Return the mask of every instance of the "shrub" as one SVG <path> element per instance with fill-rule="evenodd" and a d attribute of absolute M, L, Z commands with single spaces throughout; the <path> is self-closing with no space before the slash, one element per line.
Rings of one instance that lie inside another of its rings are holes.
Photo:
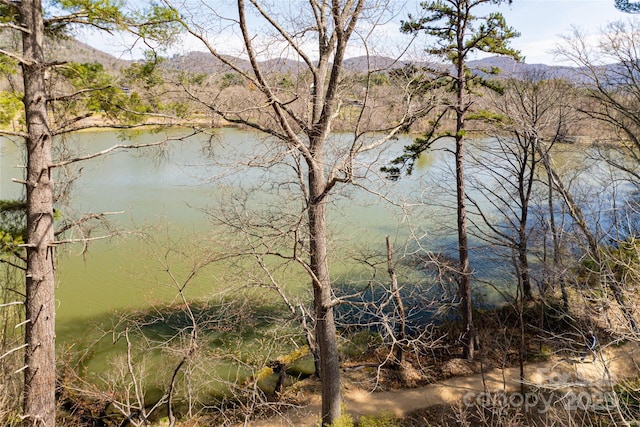
<path fill-rule="evenodd" d="M 394 415 L 390 414 L 382 414 L 375 416 L 366 415 L 359 418 L 357 425 L 359 427 L 400 427 L 400 422 Z"/>

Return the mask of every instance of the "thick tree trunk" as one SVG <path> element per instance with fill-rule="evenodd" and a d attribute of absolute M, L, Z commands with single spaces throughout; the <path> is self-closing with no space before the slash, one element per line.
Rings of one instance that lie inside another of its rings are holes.
<path fill-rule="evenodd" d="M 24 102 L 28 137 L 26 141 L 27 149 L 26 193 L 27 199 L 27 259 L 26 282 L 26 331 L 25 338 L 26 348 L 24 377 L 25 383 L 23 408 L 25 420 L 24 425 L 55 426 L 55 333 L 54 274 L 53 183 L 50 166 L 52 159 L 52 137 L 48 124 L 45 84 L 45 64 L 43 51 L 44 31 L 41 2 L 36 0 L 25 0 L 21 2 L 22 25 L 30 31 L 23 33 L 23 55 L 26 62 L 22 65 L 24 85 Z"/>
<path fill-rule="evenodd" d="M 322 425 L 332 424 L 340 415 L 341 407 L 340 366 L 337 339 L 337 332 L 335 323 L 327 255 L 327 240 L 326 199 L 322 196 L 325 182 L 321 166 L 317 166 L 315 171 L 311 168 L 309 175 L 310 198 L 309 213 L 311 262 L 311 269 L 314 275 L 313 284 L 317 343 L 319 351 L 320 378 L 322 383 Z M 323 165 L 320 161 L 315 165 Z"/>

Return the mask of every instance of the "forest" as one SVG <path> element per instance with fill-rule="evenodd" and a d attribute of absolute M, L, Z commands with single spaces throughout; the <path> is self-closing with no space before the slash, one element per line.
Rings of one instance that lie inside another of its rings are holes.
<path fill-rule="evenodd" d="M 640 416 L 640 372 L 633 357 L 640 343 L 639 187 L 640 183 L 640 33 L 636 2 L 610 0 L 630 18 L 603 26 L 595 43 L 577 28 L 555 50 L 571 67 L 530 66 L 510 44 L 519 35 L 498 12 L 506 0 L 429 0 L 421 3 L 419 15 L 393 16 L 393 1 L 344 0 L 203 2 L 166 0 L 147 4 L 101 0 L 0 0 L 0 160 L 15 148 L 21 165 L 0 171 L 0 424 L 8 426 L 138 426 L 255 425 L 390 426 L 633 425 Z M 200 222 L 186 233 L 169 220 L 131 226 L 117 209 L 78 208 L 92 168 L 119 168 L 102 172 L 117 194 L 119 178 L 130 186 L 161 179 L 130 158 L 168 165 L 188 148 L 195 151 L 182 166 L 209 191 L 203 204 L 187 203 Z M 132 248 L 126 260 L 139 268 L 121 288 L 100 289 L 104 296 L 141 286 L 145 303 L 110 308 L 99 320 L 83 311 L 83 297 L 63 299 L 71 259 L 108 264 L 106 248 Z M 126 35 L 133 46 L 146 46 L 143 60 L 118 60 L 76 40 L 80 29 Z M 420 61 L 378 54 L 372 30 L 393 19 L 409 43 L 422 43 Z M 478 387 L 448 402 L 429 386 L 454 387 L 455 381 L 478 382 Z M 367 412 L 355 402 L 356 389 L 373 401 L 388 392 L 398 404 Z M 395 210 L 379 226 L 363 213 L 369 206 Z M 198 43 L 202 51 L 166 55 L 187 38 Z M 423 390 L 424 400 L 411 407 L 400 403 L 410 390 Z M 72 322 L 56 315 L 71 304 L 79 314 Z M 225 46 L 228 29 L 240 45 L 235 56 Z M 426 177 L 438 158 L 441 175 Z M 355 46 L 366 55 L 350 57 Z"/>

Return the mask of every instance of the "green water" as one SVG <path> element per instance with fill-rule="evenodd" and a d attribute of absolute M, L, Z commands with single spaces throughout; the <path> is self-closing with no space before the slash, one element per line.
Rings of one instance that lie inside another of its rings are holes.
<path fill-rule="evenodd" d="M 57 319 L 61 330 L 84 319 L 95 318 L 117 311 L 174 301 L 176 288 L 170 281 L 162 262 L 171 263 L 171 268 L 185 275 L 193 258 L 203 257 L 209 246 L 217 250 L 216 232 L 202 209 L 224 204 L 229 189 L 261 187 L 255 199 L 269 207 L 290 203 L 292 212 L 301 209 L 297 199 L 281 200 L 282 186 L 272 187 L 271 183 L 296 179 L 285 165 L 267 170 L 238 165 L 238 159 L 257 156 L 264 147 L 258 134 L 232 129 L 222 129 L 212 138 L 202 135 L 168 143 L 164 149 L 146 148 L 142 150 L 116 151 L 102 157 L 84 162 L 71 171 L 79 176 L 72 188 L 70 204 L 58 207 L 67 219 L 93 212 L 119 212 L 109 216 L 110 227 L 93 230 L 91 238 L 117 229 L 123 232 L 120 236 L 90 244 L 85 254 L 81 245 L 71 245 L 61 250 L 58 264 Z M 371 155 L 363 161 L 377 162 L 362 183 L 396 203 L 405 203 L 404 209 L 361 189 L 337 186 L 330 211 L 330 223 L 332 230 L 332 274 L 338 278 L 355 274 L 357 269 L 349 259 L 366 250 L 384 252 L 384 237 L 389 234 L 396 245 L 403 245 L 411 227 L 427 248 L 455 248 L 454 213 L 442 206 L 446 197 L 442 186 L 452 187 L 453 182 L 426 183 L 424 176 L 449 173 L 451 156 L 440 149 L 420 158 L 417 173 L 393 183 L 375 174 L 379 167 L 401 152 L 401 148 L 411 142 L 411 136 L 406 136 L 394 142 L 388 154 Z M 107 132 L 82 133 L 64 142 L 77 155 L 100 151 L 115 144 L 141 144 L 184 135 L 185 131 L 172 129 L 166 133 L 130 132 L 126 134 Z M 207 267 L 185 290 L 190 298 L 204 298 L 241 283 L 236 270 L 230 271 L 227 262 L 219 261 Z M 20 146 L 0 138 L 0 198 L 19 197 L 22 186 L 11 182 L 11 178 L 20 178 L 22 170 L 14 165 L 23 164 Z M 307 278 L 296 269 L 286 272 L 293 287 L 307 287 Z M 175 253 L 163 254 L 170 242 L 184 248 L 198 245 L 179 256 Z M 143 231 L 149 238 L 141 238 Z"/>
<path fill-rule="evenodd" d="M 233 168 L 226 170 L 222 164 L 233 162 L 232 156 L 245 155 L 255 142 L 255 135 L 227 128 L 221 132 L 224 142 L 213 148 L 216 165 L 202 153 L 202 138 L 193 138 L 187 142 L 174 142 L 163 154 L 154 148 L 139 152 L 119 152 L 83 164 L 81 174 L 73 189 L 71 207 L 64 209 L 66 216 L 81 215 L 90 212 L 123 212 L 109 217 L 113 225 L 126 232 L 139 231 L 152 234 L 152 239 L 143 239 L 134 233 L 90 244 L 86 253 L 80 245 L 64 248 L 59 260 L 57 298 L 59 302 L 57 318 L 62 330 L 66 322 L 77 322 L 87 317 L 97 317 L 115 311 L 172 301 L 176 293 L 175 285 L 171 283 L 162 262 L 166 262 L 184 274 L 191 260 L 173 253 L 165 260 L 159 259 L 171 239 L 186 248 L 194 237 L 200 249 L 192 249 L 194 258 L 206 251 L 206 235 L 215 249 L 216 235 L 201 208 L 217 205 L 222 199 L 222 188 L 237 185 L 249 187 L 274 178 L 263 175 L 264 171 Z M 367 193 L 352 191 L 336 198 L 336 207 L 333 215 L 335 247 L 344 245 L 347 252 L 357 250 L 364 245 L 384 245 L 384 234 L 398 234 L 397 209 L 374 201 Z M 200 298 L 218 292 L 220 286 L 238 285 L 238 277 L 226 278 L 227 264 L 222 261 L 208 267 L 186 289 L 189 297 Z M 82 134 L 73 141 L 74 147 L 83 152 L 97 151 L 118 142 L 117 135 L 108 131 L 92 134 Z M 353 267 L 341 262 L 342 257 L 336 254 L 334 274 L 347 274 Z M 135 134 L 132 143 L 151 142 L 162 135 Z M 295 286 L 306 286 L 306 278 L 294 275 Z"/>
<path fill-rule="evenodd" d="M 225 128 L 212 139 L 203 135 L 169 143 L 165 149 L 149 148 L 138 151 L 118 151 L 83 163 L 69 171 L 79 176 L 72 188 L 70 204 L 57 206 L 65 220 L 94 212 L 111 212 L 108 225 L 92 230 L 91 237 L 103 236 L 118 229 L 118 236 L 92 242 L 86 249 L 80 244 L 66 246 L 59 253 L 57 269 L 57 338 L 61 347 L 85 346 L 102 336 L 101 342 L 93 347 L 86 366 L 97 372 L 125 349 L 122 339 L 113 344 L 114 337 L 102 334 L 122 313 L 135 310 L 156 312 L 169 305 L 182 305 L 177 289 L 184 285 L 196 263 L 213 254 L 224 253 L 223 246 L 233 244 L 234 235 L 220 235 L 202 209 L 229 205 L 227 196 L 238 189 L 260 188 L 253 196 L 250 205 L 279 208 L 293 214 L 301 209 L 300 199 L 290 198 L 296 178 L 286 164 L 266 169 L 238 165 L 238 159 L 255 163 L 264 146 L 257 134 Z M 391 153 L 370 155 L 365 161 L 377 162 L 360 182 L 373 191 L 337 186 L 330 210 L 332 276 L 337 283 L 365 284 L 370 277 L 371 269 L 354 260 L 366 259 L 372 253 L 385 254 L 385 235 L 390 235 L 400 254 L 402 246 L 411 235 L 419 239 L 424 248 L 455 249 L 455 214 L 444 206 L 454 180 L 450 177 L 435 184 L 424 180 L 424 176 L 446 176 L 451 167 L 451 157 L 443 151 L 433 151 L 419 161 L 419 173 L 396 182 L 385 180 L 375 172 L 412 140 L 407 136 L 394 142 Z M 249 260 L 221 257 L 199 270 L 183 289 L 184 295 L 193 305 L 251 292 L 258 310 L 280 300 L 274 291 L 250 286 L 257 279 L 247 272 L 255 271 L 256 265 Z M 20 197 L 21 187 L 10 179 L 19 178 L 23 170 L 15 166 L 22 164 L 20 146 L 0 138 L 0 199 Z M 243 327 L 239 320 L 235 330 L 211 333 L 211 348 L 222 343 L 248 353 L 256 352 L 255 342 L 270 336 L 269 327 L 261 323 L 234 342 L 231 337 Z M 77 155 L 95 152 L 126 141 L 115 131 L 77 134 L 65 144 Z M 299 266 L 288 265 L 277 268 L 275 278 L 285 285 L 288 296 L 309 298 L 308 278 Z M 128 133 L 126 143 L 147 143 L 161 139 L 180 137 L 184 131 L 174 130 L 167 133 Z M 218 359 L 220 375 L 230 377 L 238 374 L 238 364 L 224 364 Z M 495 266 L 478 262 L 474 267 L 477 274 L 497 274 Z M 386 271 L 383 258 L 377 257 L 379 275 Z M 157 364 L 160 352 L 148 356 Z M 273 185 L 291 180 L 289 185 Z M 255 273 L 264 282 L 266 276 Z M 382 202 L 378 194 L 388 199 Z"/>
<path fill-rule="evenodd" d="M 252 197 L 252 206 L 263 204 L 265 208 L 291 206 L 291 213 L 302 208 L 299 199 L 288 197 L 294 186 L 271 186 L 288 173 L 287 166 L 268 170 L 235 166 L 238 157 L 255 157 L 261 145 L 255 134 L 225 128 L 211 143 L 206 136 L 192 137 L 186 141 L 172 142 L 164 149 L 150 148 L 139 151 L 117 151 L 74 167 L 68 173 L 79 176 L 72 186 L 70 204 L 57 206 L 63 221 L 96 212 L 114 212 L 108 218 L 109 224 L 91 231 L 91 237 L 104 236 L 118 229 L 118 236 L 92 242 L 86 248 L 78 243 L 59 249 L 57 267 L 57 341 L 62 355 L 81 350 L 87 375 L 102 384 L 108 372 L 118 372 L 115 367 L 126 353 L 126 342 L 121 335 L 110 333 L 122 314 L 131 312 L 158 313 L 171 305 L 184 309 L 178 290 L 185 283 L 196 263 L 213 253 L 224 252 L 222 246 L 233 241 L 233 235 L 220 236 L 203 209 L 220 207 L 234 190 L 260 187 Z M 257 268 L 251 260 L 221 259 L 202 267 L 183 289 L 184 297 L 195 307 L 210 301 L 228 300 L 235 297 L 251 298 L 252 308 L 236 307 L 234 315 L 246 311 L 246 319 L 226 316 L 227 325 L 219 330 L 207 330 L 205 342 L 209 343 L 208 371 L 222 381 L 211 381 L 208 392 L 218 394 L 224 391 L 224 380 L 250 374 L 247 368 L 229 360 L 227 353 L 260 366 L 261 358 L 275 358 L 296 348 L 301 338 L 297 324 L 285 326 L 289 338 L 281 338 L 267 320 L 253 324 L 252 320 L 275 307 L 282 311 L 282 304 L 275 291 L 249 286 L 257 279 L 246 272 Z M 366 251 L 383 251 L 385 234 L 398 236 L 398 209 L 381 203 L 368 193 L 347 188 L 337 189 L 331 212 L 332 240 L 331 262 L 333 275 L 337 281 L 363 283 L 370 275 L 350 259 Z M 64 143 L 77 156 L 102 150 L 119 143 L 148 143 L 162 138 L 179 136 L 182 131 L 176 130 L 167 134 L 130 133 L 128 142 L 115 132 L 81 133 Z M 10 179 L 20 177 L 21 169 L 13 165 L 22 164 L 20 146 L 0 139 L 0 198 L 20 197 L 21 187 Z M 274 278 L 282 283 L 289 298 L 310 299 L 309 279 L 299 266 L 291 264 L 276 268 Z M 158 384 L 167 378 L 153 378 L 153 372 L 166 372 L 163 364 L 176 358 L 167 356 L 165 349 L 147 352 L 136 364 L 147 367 L 149 382 Z M 152 321 L 144 333 L 161 341 L 178 330 L 165 312 L 165 318 Z M 378 190 L 388 192 L 389 181 L 373 180 Z M 302 371 L 309 371 L 312 362 L 308 357 L 300 362 Z M 214 304 L 209 310 L 215 316 L 219 308 Z M 79 238 L 77 232 L 64 238 Z M 210 142 L 212 150 L 202 150 Z M 278 262 L 267 260 L 275 268 Z M 273 346 L 279 342 L 280 353 Z M 121 334 L 123 326 L 114 328 Z"/>

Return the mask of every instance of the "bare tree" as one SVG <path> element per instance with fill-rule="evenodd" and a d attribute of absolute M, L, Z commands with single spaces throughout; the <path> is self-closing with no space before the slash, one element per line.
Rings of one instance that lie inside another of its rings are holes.
<path fill-rule="evenodd" d="M 577 108 L 589 117 L 595 119 L 606 129 L 610 130 L 611 137 L 597 141 L 595 160 L 607 165 L 612 173 L 610 183 L 614 187 L 620 187 L 615 183 L 625 181 L 637 189 L 640 182 L 639 161 L 640 157 L 640 117 L 637 112 L 640 99 L 638 75 L 638 27 L 635 21 L 624 22 L 620 21 L 609 24 L 599 33 L 596 46 L 590 49 L 585 34 L 577 30 L 558 47 L 557 53 L 576 65 L 576 73 L 579 86 L 586 98 Z M 636 332 L 638 327 L 632 304 L 625 295 L 626 284 L 615 279 L 617 275 L 611 268 L 610 255 L 616 251 L 599 240 L 599 235 L 586 227 L 585 221 L 577 220 L 589 244 L 590 255 L 596 265 L 596 272 L 602 285 L 608 287 L 619 306 L 630 329 Z M 617 230 L 612 232 L 597 230 L 608 235 L 614 246 L 625 247 L 625 238 L 637 234 L 626 211 L 620 218 L 614 218 L 613 222 Z M 617 208 L 615 199 L 612 204 L 614 217 L 625 211 Z M 616 2 L 616 6 L 630 8 L 634 5 L 627 2 Z M 580 213 L 570 209 L 573 217 Z M 615 188 L 612 194 L 617 195 Z"/>
<path fill-rule="evenodd" d="M 287 255 L 300 263 L 311 279 L 314 305 L 315 338 L 319 357 L 319 373 L 322 383 L 322 424 L 330 424 L 339 417 L 341 404 L 340 367 L 334 312 L 337 301 L 333 295 L 329 266 L 327 209 L 331 195 L 341 185 L 356 181 L 359 172 L 355 163 L 360 154 L 380 147 L 411 124 L 423 109 L 411 93 L 403 93 L 396 106 L 400 112 L 398 121 L 374 129 L 366 126 L 365 118 L 378 106 L 371 95 L 369 80 L 360 93 L 352 92 L 353 87 L 346 85 L 344 63 L 347 48 L 357 35 L 367 42 L 367 32 L 360 26 L 366 18 L 373 27 L 385 16 L 385 3 L 368 9 L 364 0 L 297 3 L 295 10 L 279 5 L 265 5 L 253 0 L 247 2 L 239 0 L 234 15 L 223 16 L 204 3 L 187 19 L 188 11 L 182 10 L 183 22 L 190 34 L 200 40 L 212 55 L 244 79 L 249 90 L 248 96 L 228 102 L 218 92 L 206 97 L 204 92 L 190 92 L 192 98 L 228 122 L 246 126 L 264 134 L 275 158 L 287 158 L 301 196 L 300 212 L 304 214 L 304 239 L 308 245 L 308 258 L 295 251 Z M 223 54 L 207 35 L 201 18 L 205 10 L 209 17 L 218 17 L 221 24 L 232 26 L 241 35 L 243 42 L 242 50 L 251 65 L 248 69 Z M 353 112 L 352 132 L 349 138 L 331 136 L 332 125 L 347 110 Z M 282 64 L 291 60 L 296 70 L 292 84 L 282 85 L 281 74 L 272 72 L 271 64 Z M 272 62 L 260 61 L 261 56 L 274 50 L 291 56 Z M 368 136 L 372 130 L 380 131 L 377 137 Z M 267 33 L 266 41 L 256 36 Z M 265 162 L 252 162 L 267 167 Z"/>
<path fill-rule="evenodd" d="M 577 104 L 576 108 L 585 115 L 598 121 L 600 125 L 610 130 L 610 138 L 594 137 L 596 141 L 607 147 L 600 152 L 601 159 L 627 175 L 627 179 L 637 186 L 640 178 L 637 166 L 640 158 L 640 117 L 637 112 L 640 101 L 640 82 L 638 81 L 639 59 L 636 47 L 640 41 L 637 22 L 612 22 L 600 33 L 596 47 L 591 49 L 586 39 L 587 35 L 575 29 L 573 35 L 564 39 L 563 44 L 557 48 L 557 53 L 575 65 L 575 79 L 585 95 L 585 100 Z"/>
<path fill-rule="evenodd" d="M 525 299 L 532 299 L 532 282 L 529 261 L 531 254 L 528 248 L 533 225 L 532 212 L 535 203 L 533 199 L 535 186 L 541 187 L 537 178 L 540 160 L 538 147 L 543 144 L 542 151 L 547 154 L 556 141 L 560 140 L 575 115 L 567 105 L 569 90 L 566 83 L 541 73 L 532 73 L 517 79 L 509 79 L 505 84 L 504 94 L 492 94 L 492 106 L 498 114 L 495 121 L 495 139 L 480 143 L 470 155 L 470 162 L 478 172 L 470 185 L 477 189 L 496 215 L 492 215 L 482 207 L 488 205 L 472 198 L 471 202 L 479 215 L 479 220 L 472 219 L 480 238 L 490 243 L 514 250 L 519 287 Z M 559 255 L 559 249 L 554 252 Z"/>

